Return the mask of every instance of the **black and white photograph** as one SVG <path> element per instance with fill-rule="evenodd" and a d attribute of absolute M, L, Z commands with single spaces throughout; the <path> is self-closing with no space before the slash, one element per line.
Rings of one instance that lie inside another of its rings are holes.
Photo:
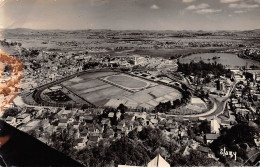
<path fill-rule="evenodd" d="M 137 167 L 214 166 L 260 166 L 260 0 L 0 0 L 0 166 L 8 167 L 13 166 L 24 167 L 28 166 L 109 167 Z"/>

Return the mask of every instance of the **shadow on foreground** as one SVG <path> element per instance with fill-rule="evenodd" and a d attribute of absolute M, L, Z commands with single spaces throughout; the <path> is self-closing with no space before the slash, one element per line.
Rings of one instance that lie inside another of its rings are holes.
<path fill-rule="evenodd" d="M 13 127 L 1 120 L 0 121 L 0 166 L 82 166 L 82 165 L 61 153 L 51 148 L 45 144 L 41 142 L 27 134 Z"/>

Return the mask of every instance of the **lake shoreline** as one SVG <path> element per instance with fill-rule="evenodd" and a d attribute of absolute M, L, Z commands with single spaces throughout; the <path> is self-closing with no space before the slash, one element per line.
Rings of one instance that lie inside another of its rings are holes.
<path fill-rule="evenodd" d="M 255 60 L 249 59 L 245 59 L 240 57 L 236 54 L 232 53 L 222 53 L 214 52 L 216 53 L 212 53 L 192 54 L 192 55 L 179 58 L 178 59 L 179 62 L 182 63 L 189 63 L 192 61 L 196 62 L 203 61 L 206 63 L 212 63 L 216 62 L 221 64 L 225 66 L 227 68 L 239 68 L 244 67 L 248 68 L 251 66 L 257 66 L 259 69 L 260 65 L 260 62 Z"/>

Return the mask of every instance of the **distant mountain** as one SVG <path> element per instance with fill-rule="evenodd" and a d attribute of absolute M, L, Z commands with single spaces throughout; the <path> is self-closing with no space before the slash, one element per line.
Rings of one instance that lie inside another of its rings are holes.
<path fill-rule="evenodd" d="M 251 30 L 241 31 L 244 32 L 257 33 L 260 33 L 260 29 L 253 29 L 255 30 Z"/>
<path fill-rule="evenodd" d="M 259 37 L 260 33 L 260 29 L 257 29 L 253 30 L 249 30 L 241 31 L 237 31 L 236 34 L 247 36 L 254 36 Z"/>
<path fill-rule="evenodd" d="M 75 161 L 54 149 L 50 147 L 29 135 L 13 127 L 1 120 L 0 121 L 0 166 L 74 166 L 84 166 L 79 163 Z M 9 139 L 6 143 L 5 140 L 9 138 Z"/>
<path fill-rule="evenodd" d="M 0 29 L 0 30 L 8 32 L 24 33 L 25 32 L 43 32 L 47 31 L 54 32 L 65 32 L 69 31 L 74 32 L 86 31 L 97 32 L 137 32 L 142 33 L 149 32 L 153 32 L 176 33 L 236 33 L 234 32 L 239 33 L 260 33 L 260 29 L 244 30 L 120 30 L 102 29 L 83 29 L 75 30 L 57 29 L 38 29 L 20 28 L 16 28 L 12 29 Z"/>

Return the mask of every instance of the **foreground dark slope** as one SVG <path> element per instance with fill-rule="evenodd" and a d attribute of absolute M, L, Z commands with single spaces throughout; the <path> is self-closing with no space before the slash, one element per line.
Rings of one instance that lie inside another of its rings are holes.
<path fill-rule="evenodd" d="M 51 148 L 45 144 L 25 133 L 20 131 L 4 122 L 0 119 L 0 139 L 6 138 L 7 136 L 11 138 L 4 144 L 3 143 L 4 140 L 0 140 L 0 145 L 2 145 L 0 148 L 0 166 L 82 166 L 82 165 L 61 153 Z"/>

